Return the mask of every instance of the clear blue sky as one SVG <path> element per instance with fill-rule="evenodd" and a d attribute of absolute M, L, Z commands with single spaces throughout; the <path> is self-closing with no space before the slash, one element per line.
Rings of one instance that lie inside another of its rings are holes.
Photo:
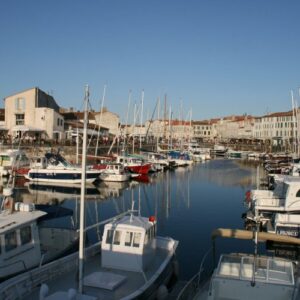
<path fill-rule="evenodd" d="M 128 91 L 132 89 L 132 102 L 140 102 L 142 89 L 145 91 L 144 104 L 146 114 L 151 115 L 154 108 L 157 97 L 163 98 L 166 92 L 168 103 L 174 112 L 174 117 L 178 116 L 182 106 L 182 115 L 187 118 L 187 113 L 192 107 L 193 119 L 203 119 L 234 114 L 243 114 L 262 115 L 268 112 L 283 111 L 291 109 L 290 89 L 294 89 L 297 100 L 300 83 L 300 1 L 254 0 L 147 0 L 106 0 L 43 0 L 1 0 L 0 5 L 0 99 L 19 91 L 36 86 L 47 92 L 51 92 L 60 106 L 82 109 L 84 89 L 85 84 L 89 84 L 91 89 L 91 102 L 94 109 L 99 109 L 104 85 L 107 84 L 105 103 L 109 110 L 118 113 L 124 121 L 128 103 Z"/>

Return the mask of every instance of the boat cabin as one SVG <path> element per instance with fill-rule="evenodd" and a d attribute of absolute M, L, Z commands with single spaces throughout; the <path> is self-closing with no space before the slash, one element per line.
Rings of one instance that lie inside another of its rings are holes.
<path fill-rule="evenodd" d="M 122 164 L 118 163 L 110 163 L 109 165 L 108 163 L 105 169 L 105 172 L 108 173 L 116 174 L 120 174 L 124 173 L 124 166 Z"/>
<path fill-rule="evenodd" d="M 47 164 L 47 159 L 44 157 L 35 157 L 31 159 L 30 167 L 36 169 L 44 169 L 46 168 L 48 163 Z"/>
<path fill-rule="evenodd" d="M 277 194 L 276 190 L 275 190 L 272 197 L 271 192 L 270 195 L 271 196 L 263 195 L 263 193 L 257 195 L 257 200 L 256 198 L 254 204 L 254 208 L 257 212 L 266 211 L 286 211 L 284 212 L 300 211 L 300 182 L 299 178 L 295 177 L 290 177 L 281 182 L 282 186 L 279 185 L 280 193 Z"/>
<path fill-rule="evenodd" d="M 117 160 L 116 158 L 117 163 L 120 163 L 126 166 L 127 165 L 140 165 L 144 163 L 143 159 L 142 158 L 138 158 L 129 156 L 117 156 Z"/>
<path fill-rule="evenodd" d="M 149 266 L 155 257 L 156 249 L 156 222 L 154 217 L 147 218 L 138 216 L 130 215 L 105 225 L 102 242 L 102 253 L 101 258 L 103 267 L 119 269 L 131 271 L 143 271 Z"/>
<path fill-rule="evenodd" d="M 42 216 L 46 215 L 46 212 L 35 210 L 31 204 L 15 203 L 15 212 L 12 213 L 7 210 L 3 210 L 0 214 L 0 279 L 8 277 L 20 272 L 26 271 L 34 266 L 38 265 L 41 259 L 41 254 L 39 236 L 37 221 Z"/>

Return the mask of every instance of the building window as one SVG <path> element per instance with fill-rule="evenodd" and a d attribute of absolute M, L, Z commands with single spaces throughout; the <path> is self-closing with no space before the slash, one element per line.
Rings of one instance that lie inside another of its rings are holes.
<path fill-rule="evenodd" d="M 16 125 L 24 125 L 24 114 L 16 114 Z"/>
<path fill-rule="evenodd" d="M 16 98 L 15 101 L 15 110 L 25 110 L 25 98 Z"/>

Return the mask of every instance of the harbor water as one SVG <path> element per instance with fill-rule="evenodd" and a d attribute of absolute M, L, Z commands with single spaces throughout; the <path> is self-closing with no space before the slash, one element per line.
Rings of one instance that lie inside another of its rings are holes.
<path fill-rule="evenodd" d="M 169 236 L 179 241 L 179 246 L 177 250 L 177 259 L 179 267 L 179 280 L 187 280 L 198 272 L 202 258 L 211 246 L 211 232 L 217 228 L 244 229 L 244 224 L 241 215 L 245 212 L 244 199 L 246 191 L 254 187 L 257 181 L 257 172 L 256 168 L 243 164 L 238 160 L 216 159 L 203 163 L 198 163 L 188 167 L 178 168 L 172 171 L 156 173 L 144 178 L 140 182 L 132 181 L 128 183 L 116 183 L 102 182 L 87 187 L 86 206 L 86 227 L 130 209 L 132 205 L 144 216 L 155 216 L 157 220 L 157 230 L 159 235 Z M 74 213 L 74 224 L 63 224 L 63 219 L 55 220 L 53 226 L 79 226 L 80 185 L 66 186 L 41 185 L 20 181 L 17 185 L 15 192 L 16 201 L 21 201 L 25 203 L 50 204 L 72 209 Z M 216 241 L 217 254 L 231 252 L 254 252 L 254 243 L 250 241 L 241 241 L 228 239 Z M 87 242 L 91 243 L 101 239 L 103 227 L 97 227 L 87 232 Z M 260 246 L 259 251 L 264 251 L 264 246 Z"/>

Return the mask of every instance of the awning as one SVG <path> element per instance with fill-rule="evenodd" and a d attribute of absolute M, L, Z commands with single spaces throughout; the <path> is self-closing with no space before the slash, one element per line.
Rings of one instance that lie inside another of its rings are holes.
<path fill-rule="evenodd" d="M 37 128 L 29 126 L 21 125 L 16 125 L 18 126 L 14 126 L 12 129 L 12 131 L 16 131 L 29 132 L 27 131 L 34 132 L 42 132 L 46 131 L 38 128 Z"/>

